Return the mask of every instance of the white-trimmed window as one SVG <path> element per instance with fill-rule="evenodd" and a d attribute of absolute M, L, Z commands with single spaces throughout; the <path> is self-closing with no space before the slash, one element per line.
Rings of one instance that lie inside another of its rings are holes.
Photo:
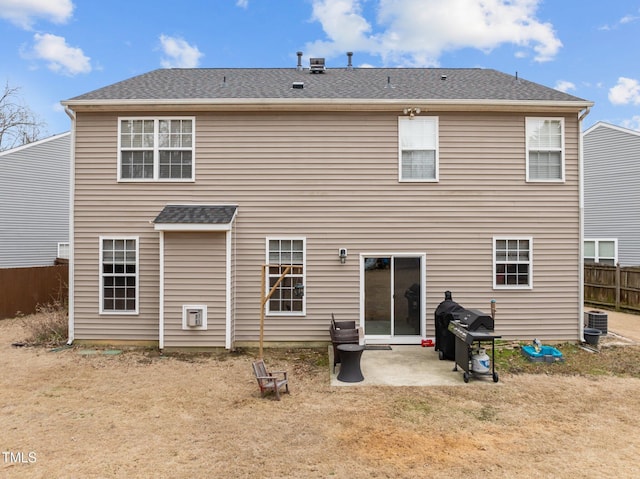
<path fill-rule="evenodd" d="M 57 245 L 57 258 L 65 259 L 69 259 L 69 249 L 70 247 L 68 242 L 59 242 Z"/>
<path fill-rule="evenodd" d="M 438 182 L 438 117 L 420 117 L 398 117 L 399 145 L 399 182 Z"/>
<path fill-rule="evenodd" d="M 584 263 L 597 263 L 616 266 L 618 260 L 617 257 L 617 239 L 584 239 Z"/>
<path fill-rule="evenodd" d="M 138 310 L 138 274 L 139 270 L 138 263 L 138 237 L 100 237 L 100 259 L 101 263 L 100 286 L 100 313 L 119 313 L 136 314 Z"/>
<path fill-rule="evenodd" d="M 527 150 L 526 169 L 526 180 L 531 181 L 560 182 L 564 181 L 564 118 L 526 118 L 526 146 Z"/>
<path fill-rule="evenodd" d="M 533 265 L 532 254 L 533 240 L 529 237 L 524 238 L 512 237 L 494 237 L 493 241 L 494 287 L 498 289 L 504 288 L 511 289 L 530 289 L 533 285 Z"/>
<path fill-rule="evenodd" d="M 267 261 L 269 265 L 266 289 L 267 293 L 274 286 L 287 266 L 295 266 L 283 279 L 268 302 L 267 307 L 267 313 L 271 315 L 306 315 L 305 291 L 306 261 L 306 239 L 298 237 L 292 238 L 280 238 L 272 237 L 267 239 Z"/>
<path fill-rule="evenodd" d="M 195 119 L 191 117 L 173 117 L 169 118 L 119 118 L 119 134 L 118 181 L 193 181 L 195 177 L 194 161 L 195 153 Z"/>

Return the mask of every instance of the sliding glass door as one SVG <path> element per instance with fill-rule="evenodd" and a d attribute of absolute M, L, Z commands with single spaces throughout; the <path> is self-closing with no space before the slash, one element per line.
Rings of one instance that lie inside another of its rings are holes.
<path fill-rule="evenodd" d="M 422 335 L 424 306 L 423 297 L 424 256 L 406 255 L 373 255 L 364 257 L 362 277 L 363 289 L 363 299 L 364 329 L 367 339 L 374 341 L 405 342 L 414 342 Z"/>

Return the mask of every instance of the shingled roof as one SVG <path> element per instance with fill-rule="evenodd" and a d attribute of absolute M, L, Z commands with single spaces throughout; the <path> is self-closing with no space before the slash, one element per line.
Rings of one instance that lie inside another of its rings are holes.
<path fill-rule="evenodd" d="M 189 230 L 228 230 L 235 217 L 237 209 L 237 205 L 166 205 L 153 221 L 156 229 L 161 230 L 174 230 L 178 231 Z"/>
<path fill-rule="evenodd" d="M 454 69 L 442 68 L 329 68 L 323 73 L 312 74 L 308 69 L 224 69 L 158 69 L 73 98 L 62 103 L 70 105 L 112 103 L 124 102 L 128 103 L 172 100 L 178 102 L 188 102 L 201 101 L 205 103 L 228 102 L 232 100 L 279 100 L 289 102 L 309 100 L 346 101 L 406 100 L 443 101 L 457 100 L 530 102 L 560 102 L 584 107 L 590 106 L 590 102 L 551 88 L 491 69 L 469 68 Z"/>

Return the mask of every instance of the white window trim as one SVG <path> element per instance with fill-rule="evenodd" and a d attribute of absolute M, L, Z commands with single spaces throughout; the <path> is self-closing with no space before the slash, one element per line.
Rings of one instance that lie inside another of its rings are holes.
<path fill-rule="evenodd" d="M 493 274 L 492 278 L 493 284 L 493 289 L 506 290 L 533 290 L 534 275 L 533 266 L 534 265 L 533 256 L 533 237 L 529 236 L 494 236 L 492 242 L 492 258 L 493 262 L 492 266 Z M 529 259 L 528 263 L 529 267 L 529 285 L 520 285 L 496 284 L 496 242 L 500 240 L 525 240 L 529 241 Z"/>
<path fill-rule="evenodd" d="M 269 264 L 269 242 L 272 240 L 301 240 L 303 243 L 303 272 L 301 276 L 301 280 L 304 287 L 304 294 L 302 298 L 302 311 L 292 311 L 288 312 L 284 311 L 270 311 L 270 301 L 267 301 L 265 314 L 268 316 L 293 317 L 301 317 L 306 316 L 306 305 L 307 289 L 306 285 L 307 263 L 307 242 L 306 237 L 300 236 L 282 236 L 274 235 L 265 238 L 265 252 L 266 264 Z M 266 283 L 265 288 L 265 293 L 268 294 L 270 290 L 270 276 L 268 270 L 265 279 Z"/>
<path fill-rule="evenodd" d="M 99 236 L 99 256 L 98 260 L 99 278 L 99 314 L 104 315 L 139 315 L 139 302 L 140 290 L 139 277 L 140 253 L 139 255 L 140 243 L 139 236 L 125 236 L 112 235 L 108 236 Z M 136 287 L 135 310 L 120 311 L 106 310 L 104 308 L 104 298 L 103 292 L 104 282 L 103 267 L 102 269 L 103 264 L 102 260 L 103 256 L 103 240 L 136 240 L 136 271 L 135 275 L 136 281 Z"/>
<path fill-rule="evenodd" d="M 526 182 L 531 183 L 564 183 L 565 181 L 565 124 L 564 117 L 525 117 L 525 141 L 526 145 L 525 149 L 526 163 Z M 561 133 L 561 178 L 557 179 L 534 179 L 530 178 L 529 157 L 530 150 L 529 143 L 529 122 L 534 120 L 537 121 L 543 120 L 556 121 L 560 122 L 562 132 Z"/>
<path fill-rule="evenodd" d="M 118 138 L 117 142 L 118 148 L 117 181 L 125 183 L 152 182 L 194 182 L 196 173 L 196 117 L 182 116 L 137 117 L 139 116 L 131 117 L 124 116 L 118 118 L 117 134 Z M 159 151 L 160 151 L 158 138 L 159 132 L 158 124 L 160 120 L 192 120 L 192 144 L 191 148 L 179 148 L 182 150 L 191 150 L 192 154 L 192 173 L 191 178 L 159 178 Z M 130 120 L 139 121 L 154 120 L 154 145 L 153 149 L 154 165 L 154 171 L 153 178 L 122 178 L 122 156 L 121 133 L 121 127 L 122 121 L 127 121 Z"/>
<path fill-rule="evenodd" d="M 410 118 L 401 115 L 398 119 L 398 182 L 407 183 L 435 183 L 439 182 L 439 116 L 422 116 Z M 427 179 L 406 179 L 402 177 L 402 148 L 400 136 L 400 123 L 406 121 L 419 121 L 422 120 L 428 120 L 434 122 L 435 126 L 435 177 Z"/>
<path fill-rule="evenodd" d="M 590 242 L 595 242 L 595 257 L 594 259 L 595 263 L 599 263 L 600 256 L 599 253 L 599 242 L 614 242 L 614 265 L 618 263 L 619 259 L 618 258 L 618 242 L 617 238 L 596 238 L 598 239 L 590 238 L 584 238 L 583 243 Z M 588 258 L 585 254 L 582 258 Z"/>
<path fill-rule="evenodd" d="M 69 242 L 58 242 L 57 247 L 57 258 L 65 259 L 69 259 L 69 256 L 70 246 Z M 62 252 L 64 251 L 62 250 L 66 250 L 66 254 Z"/>

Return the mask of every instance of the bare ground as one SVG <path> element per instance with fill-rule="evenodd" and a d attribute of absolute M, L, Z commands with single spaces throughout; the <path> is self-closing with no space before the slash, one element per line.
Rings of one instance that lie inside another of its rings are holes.
<path fill-rule="evenodd" d="M 122 355 L 82 354 L 81 347 L 54 351 L 37 347 L 12 348 L 11 343 L 25 338 L 21 320 L 0 320 L 0 476 L 10 478 L 199 478 L 210 477 L 255 478 L 278 477 L 301 478 L 531 477 L 578 478 L 639 478 L 640 424 L 640 345 L 614 346 L 597 354 L 576 351 L 564 364 L 536 365 L 535 372 L 511 373 L 500 370 L 500 384 L 480 381 L 452 387 L 330 387 L 326 350 L 265 351 L 265 360 L 271 369 L 287 369 L 291 377 L 291 393 L 279 402 L 260 396 L 250 365 L 256 350 L 216 355 L 160 355 L 154 351 L 125 351 Z M 602 364 L 626 363 L 611 374 Z"/>

